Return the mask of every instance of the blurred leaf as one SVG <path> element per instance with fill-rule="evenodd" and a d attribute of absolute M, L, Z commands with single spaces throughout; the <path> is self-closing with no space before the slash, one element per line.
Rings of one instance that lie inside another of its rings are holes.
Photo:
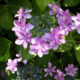
<path fill-rule="evenodd" d="M 24 9 L 28 8 L 31 9 L 32 7 L 31 2 L 30 4 L 29 0 L 8 0 L 8 9 L 11 14 L 15 15 L 20 8 L 21 7 L 25 8 Z"/>
<path fill-rule="evenodd" d="M 77 6 L 80 2 L 80 0 L 75 0 L 77 1 L 73 0 L 64 0 L 63 3 L 64 6 L 69 7 L 73 7 Z"/>
<path fill-rule="evenodd" d="M 24 49 L 22 46 L 16 46 L 17 51 L 22 55 L 23 60 L 26 59 L 28 60 L 33 58 L 34 56 L 29 53 L 29 48 Z"/>
<path fill-rule="evenodd" d="M 0 61 L 7 61 L 8 57 L 9 59 L 10 53 L 10 47 L 11 41 L 8 40 L 4 38 L 0 37 Z"/>
<path fill-rule="evenodd" d="M 7 5 L 0 5 L 0 28 L 9 30 L 10 29 L 12 28 L 13 24 L 13 19 L 11 15 L 8 11 Z"/>
<path fill-rule="evenodd" d="M 65 37 L 66 43 L 65 44 L 61 44 L 58 49 L 58 50 L 55 51 L 59 52 L 65 52 L 71 50 L 71 49 L 74 45 L 74 41 L 72 36 L 71 35 L 70 33 L 69 35 Z"/>
<path fill-rule="evenodd" d="M 53 0 L 54 1 L 50 0 L 36 0 L 36 2 L 38 6 L 39 7 L 41 12 L 43 12 L 46 7 L 47 7 L 49 3 L 55 1 Z"/>
<path fill-rule="evenodd" d="M 76 45 L 75 46 L 75 52 L 76 58 L 79 64 L 80 64 L 80 44 Z"/>
<path fill-rule="evenodd" d="M 66 78 L 66 80 L 77 80 L 73 77 L 68 75 L 64 78 Z"/>

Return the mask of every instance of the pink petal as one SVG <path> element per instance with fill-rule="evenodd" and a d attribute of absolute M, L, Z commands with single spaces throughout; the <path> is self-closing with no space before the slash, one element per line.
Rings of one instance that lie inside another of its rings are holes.
<path fill-rule="evenodd" d="M 54 50 L 57 50 L 59 46 L 58 44 L 55 44 L 53 47 Z"/>
<path fill-rule="evenodd" d="M 43 76 L 46 77 L 48 76 L 48 73 L 47 73 Z"/>
<path fill-rule="evenodd" d="M 53 75 L 52 72 L 49 72 L 49 74 L 52 78 Z"/>
<path fill-rule="evenodd" d="M 53 9 L 52 11 L 51 9 L 49 12 L 49 15 L 53 15 L 54 13 Z"/>
<path fill-rule="evenodd" d="M 17 39 L 15 42 L 15 44 L 22 45 L 23 44 L 23 40 L 21 40 Z"/>
<path fill-rule="evenodd" d="M 50 69 L 52 65 L 51 62 L 48 62 L 48 66 Z"/>
<path fill-rule="evenodd" d="M 51 8 L 52 8 L 52 4 L 48 4 L 48 7 Z"/>
<path fill-rule="evenodd" d="M 30 30 L 31 30 L 35 27 L 31 24 L 30 23 L 26 24 L 27 29 L 26 27 L 26 32 L 30 32 Z"/>

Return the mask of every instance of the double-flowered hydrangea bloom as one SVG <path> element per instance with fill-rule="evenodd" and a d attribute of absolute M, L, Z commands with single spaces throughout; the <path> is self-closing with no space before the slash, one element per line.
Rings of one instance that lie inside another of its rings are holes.
<path fill-rule="evenodd" d="M 26 9 L 25 12 L 22 6 L 18 11 L 16 15 L 14 16 L 19 18 L 18 19 L 19 23 L 23 18 L 27 19 L 25 18 L 30 19 L 32 17 L 29 13 L 33 10 L 30 10 Z"/>
<path fill-rule="evenodd" d="M 73 64 L 69 64 L 68 67 L 65 68 L 66 74 L 72 76 L 74 76 L 76 73 L 78 69 L 79 68 L 75 68 Z"/>
<path fill-rule="evenodd" d="M 55 14 L 53 13 L 56 12 L 56 16 L 58 20 L 58 23 L 61 29 L 63 29 L 65 31 L 65 35 L 68 35 L 68 32 L 71 31 L 72 31 L 72 25 L 73 27 L 71 16 L 69 13 L 69 10 L 65 10 L 65 11 L 60 8 L 60 7 L 56 5 L 56 4 L 55 2 L 52 6 L 52 4 L 48 4 L 48 5 L 51 10 L 49 12 L 50 16 L 51 15 Z"/>
<path fill-rule="evenodd" d="M 18 62 L 21 62 L 22 61 L 22 57 L 21 54 L 16 54 L 16 57 L 18 58 L 11 60 L 13 59 L 8 59 L 6 70 L 10 70 L 13 74 L 14 73 L 17 71 Z"/>
<path fill-rule="evenodd" d="M 18 13 L 14 16 L 19 18 L 17 19 L 19 20 L 14 20 L 14 27 L 12 29 L 15 33 L 17 37 L 16 41 L 14 42 L 18 45 L 23 45 L 24 48 L 27 48 L 29 42 L 30 46 L 30 50 L 28 51 L 32 54 L 38 54 L 39 57 L 41 57 L 45 54 L 48 54 L 48 52 L 51 48 L 55 50 L 57 50 L 59 46 L 59 45 L 64 44 L 66 43 L 65 39 L 63 37 L 68 35 L 69 33 L 69 31 L 74 31 L 72 30 L 77 29 L 80 34 L 80 14 L 76 15 L 78 16 L 73 16 L 72 19 L 70 13 L 69 15 L 69 10 L 65 10 L 65 11 L 60 8 L 60 7 L 56 5 L 56 4 L 55 2 L 52 6 L 52 4 L 48 4 L 48 5 L 50 9 L 49 14 L 52 15 L 55 13 L 56 13 L 56 17 L 58 21 L 58 26 L 56 28 L 52 28 L 50 32 L 49 33 L 45 33 L 44 35 L 39 38 L 35 36 L 36 37 L 31 37 L 32 35 L 30 31 L 35 27 L 30 23 L 28 23 L 27 24 L 26 19 L 30 19 L 32 17 L 29 13 L 33 10 L 27 10 L 29 9 L 24 10 L 21 6 L 20 10 L 18 10 Z M 73 18 L 74 22 L 72 22 L 72 20 Z M 75 28 L 73 27 L 76 26 Z"/>
<path fill-rule="evenodd" d="M 48 68 L 45 68 L 44 71 L 46 72 L 45 77 L 49 75 L 52 77 L 54 72 L 56 72 L 55 68 L 56 70 L 56 66 L 52 66 L 51 62 L 48 63 Z"/>
<path fill-rule="evenodd" d="M 39 57 L 41 57 L 45 54 L 48 54 L 48 50 L 51 48 L 49 44 L 48 44 L 43 40 L 40 38 L 36 37 L 31 39 L 30 51 L 28 51 L 32 54 L 36 54 L 37 53 Z"/>
<path fill-rule="evenodd" d="M 8 59 L 8 61 L 7 65 L 6 70 L 10 70 L 13 74 L 14 73 L 17 71 L 17 59 L 11 60 L 13 59 Z"/>
<path fill-rule="evenodd" d="M 26 9 L 24 12 L 22 7 L 21 9 L 20 7 L 20 11 L 19 9 L 18 14 L 16 14 L 16 17 L 18 17 L 18 20 L 14 20 L 14 27 L 12 28 L 13 32 L 14 30 L 17 37 L 18 37 L 15 42 L 17 45 L 23 45 L 24 48 L 27 48 L 28 42 L 30 42 L 31 36 L 32 34 L 30 32 L 31 28 L 32 30 L 34 26 L 32 24 L 28 23 L 26 23 L 26 18 L 31 18 L 29 13 L 31 10 Z"/>
<path fill-rule="evenodd" d="M 80 35 L 80 13 L 78 13 L 77 16 L 72 16 L 72 20 L 73 20 L 75 24 L 75 28 Z"/>
<path fill-rule="evenodd" d="M 61 28 L 52 28 L 51 31 L 50 38 L 49 36 L 50 47 L 51 45 L 53 49 L 56 50 L 59 46 L 60 44 L 64 44 L 66 42 L 64 38 L 63 39 L 64 33 L 64 31 L 62 30 L 59 29 Z"/>

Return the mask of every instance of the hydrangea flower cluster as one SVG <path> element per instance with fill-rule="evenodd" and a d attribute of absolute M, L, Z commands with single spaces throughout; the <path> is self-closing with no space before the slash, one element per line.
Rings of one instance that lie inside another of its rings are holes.
<path fill-rule="evenodd" d="M 53 77 L 53 75 L 55 80 L 65 80 L 65 76 L 69 75 L 73 77 L 75 76 L 78 69 L 79 68 L 75 68 L 73 64 L 68 64 L 68 67 L 65 68 L 66 73 L 65 73 L 58 69 L 56 71 L 56 66 L 52 66 L 51 62 L 48 62 L 48 67 L 50 68 L 44 68 L 44 71 L 47 73 L 43 76 L 47 77 L 49 74 L 52 78 Z M 54 73 L 54 75 L 53 74 L 51 73 Z M 56 73 L 57 74 L 55 74 L 55 73 Z"/>
<path fill-rule="evenodd" d="M 13 74 L 14 73 L 17 71 L 18 62 L 21 62 L 22 60 L 21 54 L 16 54 L 16 57 L 18 58 L 11 60 L 13 59 L 8 59 L 8 61 L 7 65 L 6 70 L 10 70 Z M 23 61 L 24 64 L 28 63 L 24 61 Z"/>
<path fill-rule="evenodd" d="M 77 16 L 73 16 L 71 17 L 75 24 L 74 28 L 76 29 L 79 34 L 80 34 L 80 13 L 78 13 Z"/>
<path fill-rule="evenodd" d="M 71 17 L 70 13 L 69 15 L 69 10 L 65 10 L 65 11 L 60 8 L 60 7 L 56 5 L 56 4 L 55 2 L 52 6 L 52 4 L 48 4 L 48 5 L 50 9 L 49 13 L 50 15 L 54 15 L 56 12 L 56 17 L 58 21 L 58 27 L 54 28 L 51 29 L 49 33 L 46 33 L 42 36 L 40 38 L 36 36 L 34 37 L 32 37 L 32 35 L 30 31 L 35 27 L 36 26 L 34 26 L 30 23 L 27 22 L 26 24 L 26 19 L 30 19 L 32 17 L 29 13 L 33 10 L 29 10 L 27 9 L 25 10 L 21 7 L 15 16 L 16 17 L 18 17 L 18 20 L 14 20 L 14 28 L 13 26 L 12 31 L 14 31 L 16 36 L 17 36 L 17 38 L 15 42 L 17 45 L 23 45 L 24 48 L 27 48 L 29 42 L 30 46 L 30 50 L 29 51 L 30 53 L 35 55 L 36 54 L 40 57 L 41 57 L 46 54 L 48 54 L 48 52 L 50 49 L 57 50 L 59 46 L 59 45 L 67 43 L 66 42 L 66 41 L 63 37 L 68 35 L 69 33 L 69 31 L 74 31 L 72 30 L 77 29 L 80 34 L 80 22 L 79 24 L 80 18 L 80 14 L 78 14 L 76 18 L 76 16 Z M 74 21 L 74 22 L 72 21 L 73 19 Z"/>

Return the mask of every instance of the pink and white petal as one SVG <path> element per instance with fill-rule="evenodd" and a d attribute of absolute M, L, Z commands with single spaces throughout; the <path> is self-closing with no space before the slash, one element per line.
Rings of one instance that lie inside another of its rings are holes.
<path fill-rule="evenodd" d="M 24 44 L 23 43 L 23 40 L 16 39 L 15 44 L 20 45 Z"/>
<path fill-rule="evenodd" d="M 51 62 L 48 62 L 48 66 L 50 69 L 52 65 Z"/>
<path fill-rule="evenodd" d="M 48 7 L 51 8 L 52 8 L 52 4 L 48 4 Z"/>
<path fill-rule="evenodd" d="M 44 71 L 47 72 L 48 72 L 48 68 L 45 68 Z"/>
<path fill-rule="evenodd" d="M 26 14 L 31 12 L 33 10 L 30 10 L 26 9 L 25 12 Z"/>
<path fill-rule="evenodd" d="M 38 51 L 38 56 L 41 57 L 43 56 L 43 52 L 42 54 L 41 50 Z"/>
<path fill-rule="evenodd" d="M 10 59 L 8 59 L 8 63 L 12 63 L 12 60 Z"/>
<path fill-rule="evenodd" d="M 65 44 L 67 42 L 63 39 L 59 40 L 61 41 L 61 43 Z"/>
<path fill-rule="evenodd" d="M 80 25 L 77 29 L 77 31 L 80 35 Z"/>
<path fill-rule="evenodd" d="M 49 12 L 49 15 L 53 15 L 54 13 L 53 9 L 52 11 L 51 9 Z"/>
<path fill-rule="evenodd" d="M 22 63 L 27 64 L 28 61 L 26 59 L 22 61 L 24 62 Z"/>
<path fill-rule="evenodd" d="M 30 23 L 26 24 L 26 32 L 30 32 L 30 30 L 31 30 L 35 27 L 31 24 Z"/>
<path fill-rule="evenodd" d="M 11 68 L 7 66 L 6 69 L 7 70 L 9 70 Z"/>
<path fill-rule="evenodd" d="M 54 50 L 57 50 L 59 46 L 58 44 L 55 44 L 53 47 Z"/>
<path fill-rule="evenodd" d="M 52 72 L 49 72 L 49 74 L 52 78 L 53 75 Z"/>
<path fill-rule="evenodd" d="M 26 48 L 27 48 L 28 44 L 28 43 L 24 41 L 23 43 L 23 47 Z"/>
<path fill-rule="evenodd" d="M 14 25 L 18 27 L 21 27 L 21 24 L 17 21 L 19 20 L 14 20 Z"/>
<path fill-rule="evenodd" d="M 46 77 L 48 76 L 48 73 L 47 73 L 43 76 Z"/>
<path fill-rule="evenodd" d="M 30 14 L 26 14 L 24 17 L 28 19 L 30 19 L 32 16 Z"/>
<path fill-rule="evenodd" d="M 16 60 L 19 62 L 21 62 L 22 58 L 23 57 L 21 57 Z"/>

